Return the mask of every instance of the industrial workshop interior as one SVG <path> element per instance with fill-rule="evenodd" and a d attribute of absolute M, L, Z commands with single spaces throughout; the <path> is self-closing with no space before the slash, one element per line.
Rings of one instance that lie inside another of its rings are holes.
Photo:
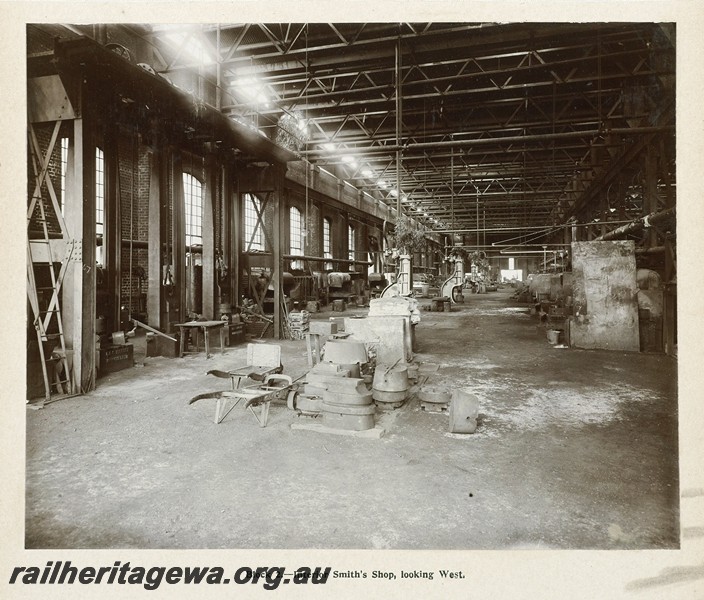
<path fill-rule="evenodd" d="M 27 315 L 25 548 L 272 549 L 668 549 L 680 547 L 678 454 L 675 121 L 675 25 L 671 23 L 259 23 L 226 24 L 27 24 Z"/>

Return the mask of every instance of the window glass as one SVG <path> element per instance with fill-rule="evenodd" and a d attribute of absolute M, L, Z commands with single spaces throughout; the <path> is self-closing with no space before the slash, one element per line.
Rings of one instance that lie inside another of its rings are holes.
<path fill-rule="evenodd" d="M 332 252 L 331 233 L 331 226 L 332 224 L 330 219 L 324 217 L 323 222 L 323 257 L 331 259 L 333 258 Z M 324 265 L 324 269 L 329 270 L 333 269 L 333 262 L 325 262 Z"/>
<path fill-rule="evenodd" d="M 264 251 L 264 243 L 262 225 L 258 219 L 258 211 L 261 211 L 261 201 L 255 196 L 251 194 L 244 194 L 244 238 L 243 242 L 245 251 Z"/>
<path fill-rule="evenodd" d="M 187 247 L 195 245 L 202 245 L 202 195 L 203 187 L 201 182 L 190 174 L 184 173 L 183 180 L 185 211 L 185 230 L 186 238 L 185 242 Z"/>
<path fill-rule="evenodd" d="M 301 211 L 295 207 L 291 207 L 289 211 L 289 232 L 290 244 L 289 253 L 292 255 L 303 255 L 303 239 L 302 218 Z M 291 260 L 291 269 L 303 269 L 303 261 L 299 260 Z"/>

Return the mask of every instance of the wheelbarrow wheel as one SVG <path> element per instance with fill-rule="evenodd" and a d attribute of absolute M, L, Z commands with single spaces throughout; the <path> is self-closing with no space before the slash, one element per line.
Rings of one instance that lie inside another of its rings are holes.
<path fill-rule="evenodd" d="M 296 403 L 298 392 L 295 390 L 290 390 L 287 395 L 287 407 L 291 410 L 295 410 L 296 408 Z"/>

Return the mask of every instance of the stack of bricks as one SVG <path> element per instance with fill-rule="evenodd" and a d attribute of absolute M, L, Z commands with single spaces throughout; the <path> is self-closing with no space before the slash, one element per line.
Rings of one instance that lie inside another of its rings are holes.
<path fill-rule="evenodd" d="M 300 340 L 305 339 L 305 335 L 309 329 L 310 313 L 305 310 L 298 312 L 290 312 L 288 319 L 288 326 L 291 334 L 291 338 L 295 340 Z"/>

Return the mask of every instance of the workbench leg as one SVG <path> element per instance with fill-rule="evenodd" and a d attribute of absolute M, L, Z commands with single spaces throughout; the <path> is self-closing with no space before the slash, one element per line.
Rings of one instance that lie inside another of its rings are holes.
<path fill-rule="evenodd" d="M 182 358 L 184 354 L 184 350 L 185 336 L 186 333 L 183 328 L 179 328 L 180 333 L 179 346 L 179 357 Z"/>
<path fill-rule="evenodd" d="M 204 340 L 206 356 L 206 359 L 210 357 L 209 348 L 209 336 L 208 327 L 204 328 Z"/>
<path fill-rule="evenodd" d="M 225 353 L 225 345 L 224 341 L 225 337 L 225 326 L 221 326 L 219 329 L 220 333 L 221 355 Z"/>

